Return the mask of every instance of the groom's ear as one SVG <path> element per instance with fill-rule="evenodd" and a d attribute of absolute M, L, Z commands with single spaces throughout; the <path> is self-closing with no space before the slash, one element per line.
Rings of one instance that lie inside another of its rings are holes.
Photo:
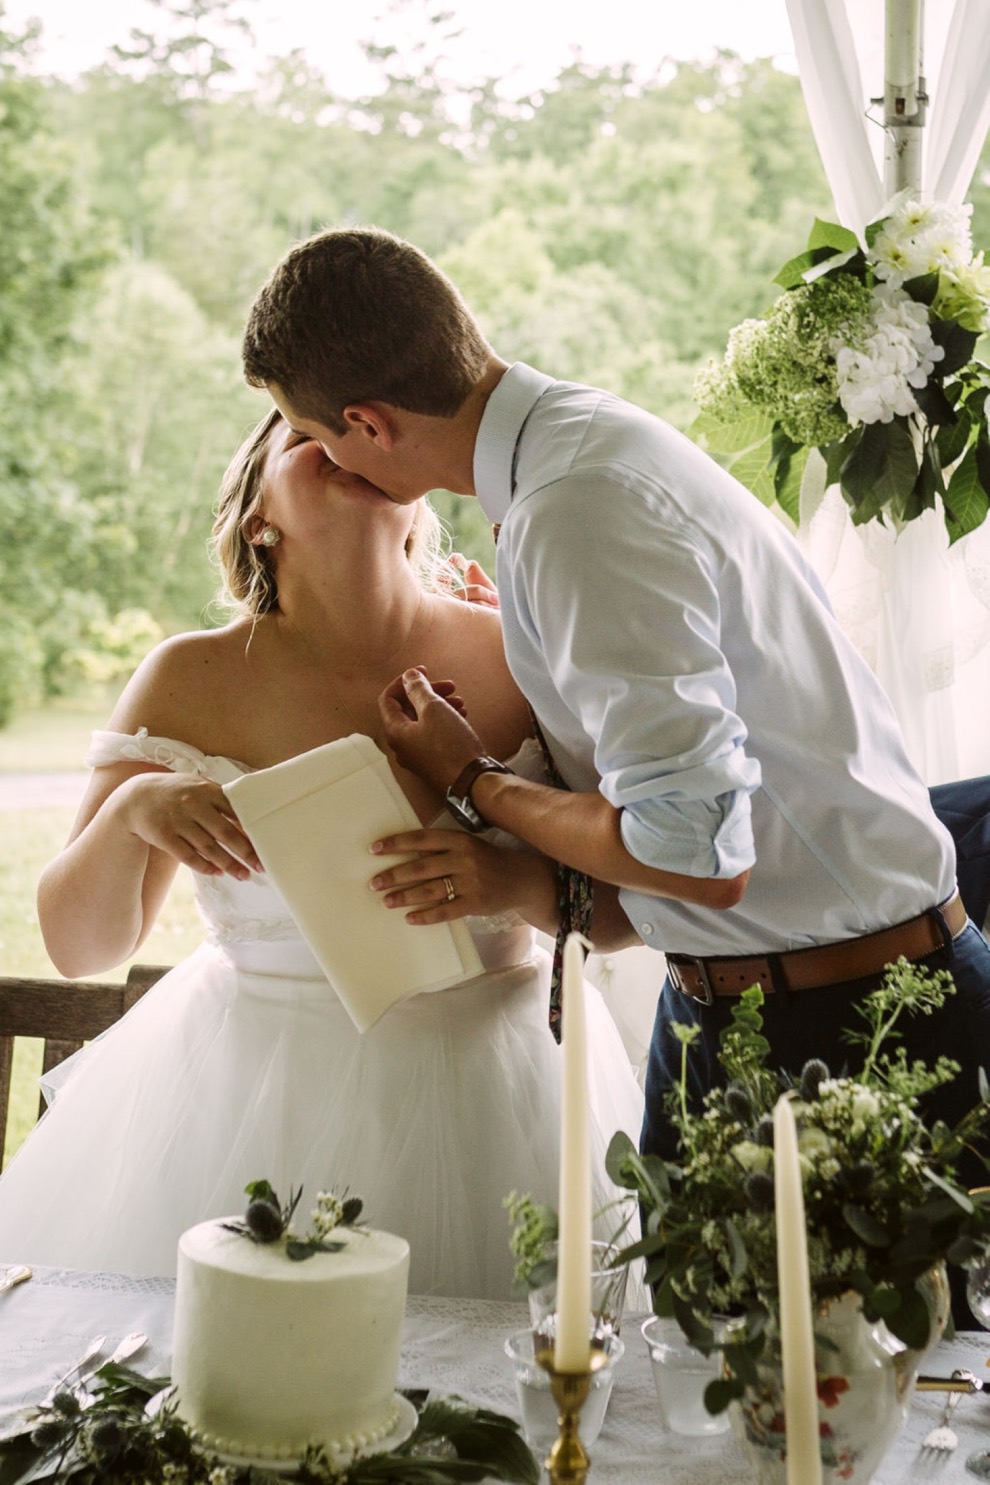
<path fill-rule="evenodd" d="M 373 442 L 382 450 L 390 452 L 394 446 L 398 433 L 397 410 L 387 403 L 376 401 L 351 404 L 344 408 L 342 416 L 348 431 Z"/>

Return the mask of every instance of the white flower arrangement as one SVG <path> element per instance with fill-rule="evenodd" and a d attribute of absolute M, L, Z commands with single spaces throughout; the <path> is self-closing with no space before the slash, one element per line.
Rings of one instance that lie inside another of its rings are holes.
<path fill-rule="evenodd" d="M 951 541 L 980 526 L 990 508 L 989 367 L 974 356 L 978 340 L 990 324 L 990 268 L 972 248 L 969 207 L 923 202 L 901 193 L 885 216 L 867 227 L 863 245 L 849 229 L 817 220 L 805 252 L 785 265 L 774 281 L 784 290 L 763 317 L 745 321 L 730 332 L 726 353 L 700 373 L 694 390 L 702 412 L 690 431 L 716 454 L 724 454 L 733 474 L 769 504 L 777 502 L 797 523 L 801 483 L 809 453 L 817 448 L 826 460 L 826 482 L 839 485 L 857 525 L 874 518 L 899 527 L 940 503 Z"/>

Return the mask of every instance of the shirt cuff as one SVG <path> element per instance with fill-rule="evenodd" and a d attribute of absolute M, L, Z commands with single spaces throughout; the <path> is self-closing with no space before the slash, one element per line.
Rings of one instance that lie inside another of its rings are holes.
<path fill-rule="evenodd" d="M 649 866 L 698 878 L 713 879 L 730 879 L 751 868 L 756 860 L 749 796 L 744 790 L 718 796 L 713 802 L 694 800 L 672 802 L 653 798 L 625 806 L 620 817 L 620 830 L 623 843 L 632 856 Z"/>

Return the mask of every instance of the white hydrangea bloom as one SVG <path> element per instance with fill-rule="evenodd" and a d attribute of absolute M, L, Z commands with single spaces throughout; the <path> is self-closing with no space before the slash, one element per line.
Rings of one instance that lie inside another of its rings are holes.
<path fill-rule="evenodd" d="M 852 426 L 891 421 L 896 415 L 908 416 L 919 408 L 911 389 L 924 386 L 945 351 L 933 341 L 926 307 L 889 284 L 874 290 L 874 308 L 864 336 L 854 345 L 843 344 L 837 337 L 831 344 L 836 360 L 838 398 Z"/>

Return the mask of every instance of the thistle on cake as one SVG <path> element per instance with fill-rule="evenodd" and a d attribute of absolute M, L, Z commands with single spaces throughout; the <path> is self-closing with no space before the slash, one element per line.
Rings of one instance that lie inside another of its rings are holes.
<path fill-rule="evenodd" d="M 318 1252 L 340 1252 L 345 1244 L 329 1238 L 332 1232 L 340 1228 L 356 1228 L 364 1205 L 360 1198 L 323 1191 L 318 1192 L 315 1206 L 311 1213 L 311 1226 L 302 1238 L 292 1232 L 291 1222 L 302 1195 L 302 1187 L 293 1193 L 290 1187 L 289 1200 L 284 1206 L 268 1180 L 257 1180 L 249 1183 L 245 1190 L 250 1200 L 243 1220 L 220 1223 L 227 1230 L 238 1233 L 259 1244 L 274 1244 L 284 1239 L 286 1256 L 294 1261 L 303 1261 Z"/>

